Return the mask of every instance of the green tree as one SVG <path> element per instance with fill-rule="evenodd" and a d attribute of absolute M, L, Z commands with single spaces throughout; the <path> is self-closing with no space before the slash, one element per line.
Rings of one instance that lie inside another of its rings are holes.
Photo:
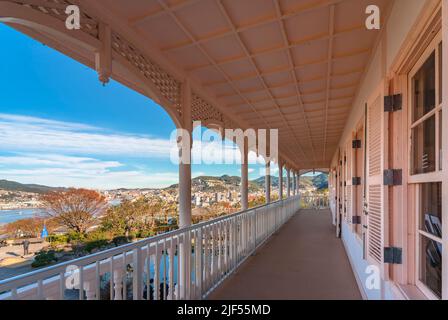
<path fill-rule="evenodd" d="M 150 227 L 154 227 L 154 216 L 159 208 L 159 204 L 150 204 L 145 198 L 140 198 L 134 201 L 126 200 L 119 205 L 108 209 L 102 219 L 102 229 L 110 232 L 118 236 L 123 235 L 128 238 L 133 233 L 141 231 L 148 228 L 148 220 L 150 220 Z"/>

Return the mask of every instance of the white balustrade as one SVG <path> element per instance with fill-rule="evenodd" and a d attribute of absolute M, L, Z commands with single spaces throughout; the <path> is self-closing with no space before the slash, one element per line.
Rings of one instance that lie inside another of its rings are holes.
<path fill-rule="evenodd" d="M 301 205 L 301 209 L 313 209 L 317 210 L 324 209 L 329 209 L 330 204 L 329 197 L 325 195 L 307 195 L 301 197 L 301 202 L 300 200 Z"/>
<path fill-rule="evenodd" d="M 0 300 L 45 299 L 93 300 L 106 299 L 116 300 L 131 299 L 138 300 L 142 299 L 151 300 L 200 299 L 205 297 L 227 277 L 290 218 L 300 209 L 300 198 L 296 196 L 287 199 L 194 225 L 129 244 L 107 250 L 9 279 L 0 281 Z"/>

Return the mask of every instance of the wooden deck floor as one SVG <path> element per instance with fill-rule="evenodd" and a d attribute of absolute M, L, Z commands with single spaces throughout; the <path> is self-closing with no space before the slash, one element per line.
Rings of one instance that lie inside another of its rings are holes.
<path fill-rule="evenodd" d="M 256 299 L 264 300 L 321 299 L 329 300 L 340 299 L 362 299 L 347 256 L 341 240 L 336 238 L 329 211 L 303 210 L 295 216 L 275 235 L 251 257 L 231 276 L 208 297 L 213 300 L 233 300 Z"/>

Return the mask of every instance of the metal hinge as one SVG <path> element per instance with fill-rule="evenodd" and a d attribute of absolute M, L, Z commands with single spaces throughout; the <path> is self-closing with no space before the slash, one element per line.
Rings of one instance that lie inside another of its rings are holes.
<path fill-rule="evenodd" d="M 357 186 L 361 185 L 361 177 L 353 177 L 352 180 L 352 184 L 353 186 Z"/>
<path fill-rule="evenodd" d="M 392 247 L 388 247 L 384 248 L 384 261 L 385 263 L 394 264 L 402 264 L 402 248 Z"/>
<path fill-rule="evenodd" d="M 344 182 L 344 187 L 348 186 L 347 185 L 347 182 L 345 180 Z"/>
<path fill-rule="evenodd" d="M 397 186 L 402 185 L 402 169 L 387 169 L 389 170 L 384 170 L 384 185 L 387 186 Z"/>
<path fill-rule="evenodd" d="M 398 95 L 385 96 L 384 99 L 384 111 L 387 112 L 393 112 L 397 111 L 402 110 L 402 95 L 400 94 L 396 94 Z"/>
<path fill-rule="evenodd" d="M 362 141 L 360 140 L 353 140 L 352 143 L 352 148 L 355 149 L 360 149 L 362 146 Z"/>
<path fill-rule="evenodd" d="M 361 224 L 361 216 L 352 216 L 352 224 L 359 225 Z"/>

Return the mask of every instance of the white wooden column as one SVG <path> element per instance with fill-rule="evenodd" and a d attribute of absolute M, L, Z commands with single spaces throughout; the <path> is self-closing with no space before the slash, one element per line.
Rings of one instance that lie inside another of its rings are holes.
<path fill-rule="evenodd" d="M 297 172 L 293 171 L 292 178 L 292 193 L 294 197 L 296 194 L 296 173 Z"/>
<path fill-rule="evenodd" d="M 181 159 L 183 159 L 179 165 L 179 228 L 184 228 L 191 225 L 191 151 L 188 155 L 180 154 Z M 192 147 L 191 143 L 192 127 L 191 102 L 191 90 L 188 82 L 185 82 L 183 86 L 182 113 L 183 129 L 190 133 L 190 152 Z M 184 163 L 187 158 L 187 163 Z"/>
<path fill-rule="evenodd" d="M 279 200 L 283 200 L 283 165 L 280 160 L 278 163 L 279 173 Z"/>
<path fill-rule="evenodd" d="M 241 209 L 244 211 L 248 209 L 248 143 L 245 138 L 244 141 L 244 145 L 240 147 L 240 151 L 242 152 L 242 158 L 241 156 L 242 161 L 241 166 L 241 187 L 240 193 L 241 191 Z"/>
<path fill-rule="evenodd" d="M 271 188 L 270 169 L 270 161 L 267 161 L 266 164 L 265 169 L 266 167 L 265 182 L 265 189 L 266 203 L 270 203 L 271 201 Z"/>
<path fill-rule="evenodd" d="M 185 138 L 190 139 L 189 143 L 190 149 L 184 148 L 184 152 L 187 151 L 189 155 L 181 154 L 179 155 L 183 161 L 179 164 L 179 228 L 181 229 L 190 226 L 192 222 L 191 213 L 191 160 L 192 126 L 191 103 L 191 89 L 189 83 L 185 82 L 183 85 L 182 108 L 182 129 L 186 130 L 190 136 Z M 191 248 L 187 236 L 184 235 L 179 247 L 179 253 L 180 273 L 179 277 L 180 299 L 186 299 L 189 295 L 189 276 L 190 271 L 189 265 Z"/>
<path fill-rule="evenodd" d="M 442 233 L 443 246 L 442 257 L 442 299 L 448 300 L 448 220 L 448 141 L 445 137 L 441 140 L 443 141 L 442 150 L 443 167 L 442 196 L 442 212 L 443 216 Z M 447 88 L 448 74 L 448 0 L 442 0 L 442 30 L 443 44 L 442 53 L 443 65 L 442 76 L 444 84 L 442 88 L 443 101 L 442 114 L 442 128 L 448 128 L 448 111 L 445 109 L 448 102 L 448 92 Z"/>
<path fill-rule="evenodd" d="M 291 195 L 291 175 L 290 177 L 291 172 L 289 168 L 287 168 L 287 197 L 288 199 Z"/>

